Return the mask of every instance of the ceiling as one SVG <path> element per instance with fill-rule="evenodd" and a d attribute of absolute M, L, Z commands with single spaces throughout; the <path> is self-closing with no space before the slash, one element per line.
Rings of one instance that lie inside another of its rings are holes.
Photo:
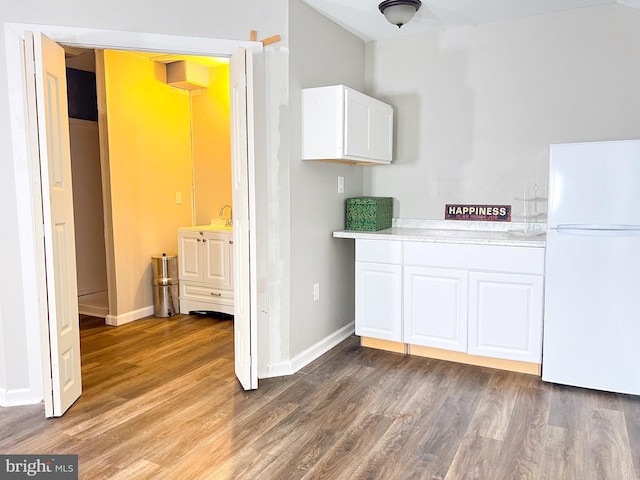
<path fill-rule="evenodd" d="M 378 9 L 379 0 L 302 0 L 307 4 L 365 41 L 376 40 L 464 25 L 476 25 L 501 20 L 568 10 L 578 8 L 617 3 L 640 8 L 640 0 L 422 0 L 422 6 L 412 21 L 400 29 L 388 23 Z"/>

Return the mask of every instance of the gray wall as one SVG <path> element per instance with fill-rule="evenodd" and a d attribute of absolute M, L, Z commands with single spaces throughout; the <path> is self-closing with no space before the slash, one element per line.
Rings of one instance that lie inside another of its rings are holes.
<path fill-rule="evenodd" d="M 306 162 L 301 160 L 301 88 L 343 84 L 361 91 L 364 89 L 364 42 L 346 31 L 299 0 L 292 0 L 290 12 L 289 142 L 291 206 L 290 283 L 291 287 L 290 340 L 292 358 L 340 328 L 354 321 L 354 241 L 332 238 L 332 231 L 344 229 L 345 198 L 362 195 L 364 167 L 321 162 Z M 345 194 L 337 194 L 337 176 L 345 176 Z M 320 283 L 320 301 L 313 302 L 313 283 Z"/>
<path fill-rule="evenodd" d="M 522 214 L 522 203 L 514 200 L 528 183 L 546 186 L 548 171 L 548 146 L 553 143 L 640 138 L 640 10 L 616 4 L 523 18 L 369 43 L 367 47 L 367 83 L 374 94 L 397 106 L 397 156 L 394 165 L 366 170 L 365 184 L 367 193 L 396 197 L 396 217 L 443 219 L 445 203 L 477 203 L 514 204 L 514 213 Z"/>

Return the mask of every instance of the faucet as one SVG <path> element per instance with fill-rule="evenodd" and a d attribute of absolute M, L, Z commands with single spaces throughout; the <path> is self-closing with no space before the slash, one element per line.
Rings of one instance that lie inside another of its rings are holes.
<path fill-rule="evenodd" d="M 225 222 L 225 226 L 232 226 L 232 208 L 230 205 L 226 204 L 220 208 L 219 213 L 219 217 L 223 217 L 224 211 L 227 207 L 229 210 L 229 216 Z"/>

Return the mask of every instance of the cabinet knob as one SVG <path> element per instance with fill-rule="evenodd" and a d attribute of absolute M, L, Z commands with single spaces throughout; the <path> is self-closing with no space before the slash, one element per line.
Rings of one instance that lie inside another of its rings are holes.
<path fill-rule="evenodd" d="M 198 237 L 197 242 L 200 242 L 202 240 L 199 238 Z"/>
<path fill-rule="evenodd" d="M 221 297 L 223 295 L 220 293 L 210 292 L 210 295 L 215 296 Z"/>
<path fill-rule="evenodd" d="M 201 241 L 205 242 L 208 240 L 204 239 Z"/>
<path fill-rule="evenodd" d="M 233 242 L 231 239 L 229 243 L 232 244 L 233 244 Z"/>

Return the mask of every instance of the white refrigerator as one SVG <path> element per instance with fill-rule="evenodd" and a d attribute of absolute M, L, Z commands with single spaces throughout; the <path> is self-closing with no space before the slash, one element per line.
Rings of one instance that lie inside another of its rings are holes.
<path fill-rule="evenodd" d="M 551 145 L 551 149 L 545 269 L 545 307 L 542 376 L 544 381 L 608 391 L 640 395 L 640 140 Z"/>

